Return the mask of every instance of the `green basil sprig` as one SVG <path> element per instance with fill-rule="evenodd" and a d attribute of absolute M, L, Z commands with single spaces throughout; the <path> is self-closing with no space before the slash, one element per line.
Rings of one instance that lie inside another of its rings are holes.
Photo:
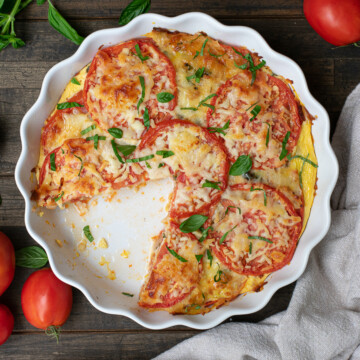
<path fill-rule="evenodd" d="M 229 175 L 236 176 L 242 175 L 248 172 L 252 167 L 252 161 L 249 155 L 242 155 L 238 157 L 238 158 L 233 164 L 230 169 L 229 174 Z"/>
<path fill-rule="evenodd" d="M 182 232 L 186 233 L 190 233 L 198 230 L 205 223 L 208 218 L 208 216 L 197 214 L 191 216 L 187 219 L 181 223 L 179 227 Z"/>
<path fill-rule="evenodd" d="M 131 21 L 133 19 L 139 15 L 146 13 L 149 11 L 151 4 L 151 0 L 134 0 L 128 4 L 126 8 L 122 11 L 119 21 L 119 25 L 125 25 Z"/>
<path fill-rule="evenodd" d="M 116 146 L 117 150 L 121 152 L 124 156 L 128 156 L 132 154 L 135 151 L 136 147 L 135 145 L 122 145 L 116 144 Z"/>
<path fill-rule="evenodd" d="M 75 43 L 75 44 L 79 45 L 83 42 L 84 38 L 78 34 L 76 30 L 71 27 L 70 25 L 57 10 L 53 5 L 50 0 L 48 0 L 49 5 L 48 16 L 48 20 L 51 26 L 57 31 L 68 39 Z"/>
<path fill-rule="evenodd" d="M 46 265 L 48 261 L 47 253 L 41 248 L 37 246 L 29 246 L 20 249 L 15 252 L 16 265 L 22 267 L 36 269 L 40 268 Z"/>

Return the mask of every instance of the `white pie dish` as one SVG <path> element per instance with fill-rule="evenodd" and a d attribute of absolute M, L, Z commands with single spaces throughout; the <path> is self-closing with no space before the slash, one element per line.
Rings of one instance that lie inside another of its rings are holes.
<path fill-rule="evenodd" d="M 184 325 L 197 329 L 205 329 L 213 327 L 231 316 L 253 313 L 263 308 L 278 289 L 298 279 L 305 269 L 310 252 L 326 234 L 330 225 L 330 196 L 337 180 L 338 164 L 329 142 L 329 119 L 325 110 L 310 94 L 303 73 L 296 63 L 271 49 L 257 32 L 247 27 L 222 25 L 210 16 L 200 13 L 188 13 L 177 17 L 170 18 L 155 14 L 141 15 L 124 27 L 98 31 L 87 37 L 74 55 L 54 66 L 45 76 L 39 98 L 23 118 L 21 128 L 22 151 L 15 170 L 16 183 L 25 200 L 25 224 L 29 233 L 47 252 L 52 269 L 61 280 L 81 290 L 93 306 L 106 313 L 127 316 L 147 328 L 161 329 L 176 325 Z M 31 211 L 35 204 L 30 199 L 35 183 L 30 180 L 30 171 L 36 166 L 38 159 L 41 129 L 46 119 L 56 104 L 69 80 L 84 66 L 91 61 L 98 48 L 136 37 L 151 31 L 154 26 L 192 33 L 203 30 L 210 36 L 231 44 L 243 45 L 260 54 L 274 72 L 292 80 L 299 97 L 311 114 L 317 116 L 312 129 L 316 154 L 319 163 L 317 184 L 318 188 L 309 220 L 290 264 L 272 275 L 262 291 L 240 297 L 228 305 L 204 315 L 182 315 L 174 316 L 162 311 L 151 313 L 137 306 L 137 298 L 146 268 L 146 261 L 150 246 L 149 237 L 157 234 L 161 227 L 161 220 L 165 215 L 163 197 L 166 199 L 172 188 L 170 179 L 158 183 L 149 183 L 144 189 L 137 193 L 129 189 L 121 189 L 110 204 L 100 197 L 97 206 L 93 206 L 84 221 L 72 210 L 43 210 L 44 214 L 41 218 L 38 211 Z M 95 238 L 105 237 L 110 245 L 108 249 L 88 249 L 77 256 L 76 247 L 83 225 L 92 224 L 92 231 Z M 110 269 L 115 270 L 117 280 L 106 279 L 106 266 L 99 266 L 99 260 L 102 255 L 108 260 Z M 122 250 L 128 250 L 130 254 L 127 259 L 121 256 Z M 123 296 L 121 292 L 134 293 L 134 297 Z M 75 229 L 71 229 L 70 222 L 75 224 Z M 55 241 L 60 240 L 62 248 Z M 121 204 L 115 199 L 122 199 Z"/>

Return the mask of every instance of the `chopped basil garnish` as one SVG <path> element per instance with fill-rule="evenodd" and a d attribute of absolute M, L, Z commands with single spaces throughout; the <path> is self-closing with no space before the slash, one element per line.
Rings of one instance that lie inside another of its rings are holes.
<path fill-rule="evenodd" d="M 114 138 L 121 139 L 123 135 L 123 131 L 121 129 L 117 128 L 110 128 L 106 131 L 110 132 L 108 133 L 114 137 Z"/>
<path fill-rule="evenodd" d="M 218 184 L 222 183 L 220 182 L 213 182 L 208 180 L 204 180 L 206 181 L 202 184 L 202 188 L 206 188 L 206 187 L 215 189 L 220 190 L 221 190 Z"/>
<path fill-rule="evenodd" d="M 201 56 L 203 56 L 203 52 L 207 42 L 208 42 L 208 38 L 207 40 L 206 38 L 201 48 L 200 52 L 198 51 L 196 51 L 196 54 L 193 59 L 194 59 L 200 55 Z"/>
<path fill-rule="evenodd" d="M 206 103 L 206 101 L 218 95 L 215 93 L 213 94 L 211 94 L 204 99 L 200 101 L 197 107 L 189 107 L 181 108 L 181 110 L 188 110 L 197 111 L 200 106 L 205 106 L 211 108 L 213 110 L 215 110 L 215 107 L 213 105 L 209 104 Z"/>
<path fill-rule="evenodd" d="M 57 109 L 59 110 L 68 109 L 66 108 L 80 107 L 84 107 L 84 105 L 82 105 L 76 102 L 65 102 L 57 104 Z"/>
<path fill-rule="evenodd" d="M 235 66 L 243 70 L 248 69 L 252 74 L 251 86 L 254 82 L 256 78 L 256 71 L 263 67 L 266 63 L 265 60 L 263 60 L 256 66 L 255 66 L 252 58 L 250 54 L 251 53 L 249 53 L 244 56 L 241 52 L 237 51 L 233 46 L 232 48 L 234 51 L 236 53 L 246 60 L 248 62 L 242 65 L 237 65 L 236 62 L 234 62 Z"/>
<path fill-rule="evenodd" d="M 149 56 L 146 56 L 144 57 L 141 52 L 140 48 L 138 44 L 135 45 L 136 54 L 139 58 L 141 61 L 142 62 L 147 61 L 145 60 L 149 59 Z"/>
<path fill-rule="evenodd" d="M 119 23 L 121 25 L 125 25 L 140 14 L 146 13 L 150 10 L 151 0 L 132 0 L 134 1 L 130 2 L 122 12 L 120 16 Z"/>
<path fill-rule="evenodd" d="M 154 158 L 154 155 L 152 154 L 147 156 L 131 159 L 126 159 L 126 162 L 129 163 L 135 163 L 148 160 Z"/>
<path fill-rule="evenodd" d="M 197 262 L 200 262 L 203 257 L 203 253 L 202 255 L 195 255 Z"/>
<path fill-rule="evenodd" d="M 214 281 L 217 282 L 219 282 L 221 280 L 221 276 L 223 273 L 224 272 L 219 269 L 214 277 Z"/>
<path fill-rule="evenodd" d="M 286 148 L 287 143 L 289 139 L 291 133 L 289 132 L 291 131 L 288 131 L 285 136 L 282 142 L 282 149 L 281 153 L 279 157 L 280 160 L 283 160 L 284 158 L 288 153 L 287 149 Z"/>
<path fill-rule="evenodd" d="M 303 161 L 299 174 L 299 179 L 300 187 L 303 188 L 302 179 L 302 175 L 303 171 L 306 161 Z M 303 160 L 307 160 L 308 156 L 309 158 L 309 153 L 306 158 Z"/>
<path fill-rule="evenodd" d="M 252 254 L 252 243 L 250 240 L 249 247 L 249 254 Z"/>
<path fill-rule="evenodd" d="M 187 260 L 185 259 L 167 246 L 166 247 L 169 252 L 169 253 L 182 262 L 187 262 Z"/>
<path fill-rule="evenodd" d="M 84 234 L 86 237 L 90 242 L 94 241 L 94 238 L 92 234 L 91 233 L 89 225 L 88 225 L 84 227 L 83 230 Z"/>
<path fill-rule="evenodd" d="M 142 90 L 141 96 L 137 104 L 137 109 L 139 113 L 139 109 L 141 104 L 144 100 L 145 94 L 145 81 L 143 76 L 139 76 L 139 78 Z"/>
<path fill-rule="evenodd" d="M 259 105 L 255 105 L 255 106 L 251 111 L 250 113 L 253 115 L 249 120 L 251 123 L 254 120 L 261 110 L 261 106 Z"/>
<path fill-rule="evenodd" d="M 267 206 L 267 198 L 266 191 L 264 189 L 260 188 L 253 188 L 251 185 L 250 192 L 257 191 L 263 191 L 264 197 L 264 206 Z"/>
<path fill-rule="evenodd" d="M 238 157 L 238 158 L 233 164 L 230 169 L 229 174 L 229 175 L 236 176 L 242 175 L 246 173 L 251 170 L 252 165 L 252 161 L 249 155 L 242 155 Z"/>
<path fill-rule="evenodd" d="M 288 155 L 287 156 L 288 160 L 290 161 L 294 159 L 300 159 L 305 162 L 308 163 L 313 166 L 313 167 L 318 168 L 318 165 L 316 164 L 312 161 L 308 159 L 309 153 L 306 158 L 300 155 L 291 156 L 290 154 Z"/>
<path fill-rule="evenodd" d="M 52 171 L 56 171 L 55 155 L 55 153 L 51 153 L 50 156 L 50 167 Z"/>
<path fill-rule="evenodd" d="M 193 75 L 186 77 L 186 78 L 189 82 L 190 80 L 195 78 L 195 80 L 198 84 L 200 81 L 200 80 L 204 73 L 205 67 L 201 67 L 203 68 L 199 68 Z"/>
<path fill-rule="evenodd" d="M 167 158 L 172 156 L 175 155 L 173 151 L 169 150 L 158 150 L 157 152 L 156 150 L 156 155 L 159 155 L 163 157 L 163 158 Z"/>
<path fill-rule="evenodd" d="M 208 52 L 210 56 L 217 58 L 224 56 L 226 52 L 223 54 L 218 55 L 214 54 L 211 53 L 209 49 L 208 48 Z"/>
<path fill-rule="evenodd" d="M 97 151 L 98 147 L 99 140 L 106 140 L 106 137 L 104 136 L 100 136 L 97 134 L 93 135 L 95 136 L 88 137 L 87 136 L 86 141 L 90 141 L 93 140 L 94 142 L 94 147 Z"/>
<path fill-rule="evenodd" d="M 161 168 L 165 166 L 165 163 L 159 163 L 158 168 Z"/>
<path fill-rule="evenodd" d="M 194 42 L 195 41 L 200 37 L 204 35 L 203 34 L 199 34 L 196 38 L 190 41 L 190 43 Z"/>
<path fill-rule="evenodd" d="M 114 139 L 112 139 L 111 142 L 112 147 L 115 155 L 120 162 L 120 163 L 124 163 L 124 161 L 119 154 L 117 149 L 117 145 Z"/>
<path fill-rule="evenodd" d="M 122 292 L 122 294 L 129 297 L 133 297 L 134 295 L 130 293 L 124 292 Z"/>
<path fill-rule="evenodd" d="M 210 268 L 212 265 L 213 257 L 210 250 L 208 248 L 207 250 L 207 257 L 210 263 Z"/>
<path fill-rule="evenodd" d="M 55 202 L 59 201 L 63 196 L 64 195 L 64 191 L 63 191 L 55 198 L 54 199 Z"/>
<path fill-rule="evenodd" d="M 191 216 L 187 219 L 181 223 L 179 227 L 182 232 L 187 233 L 193 232 L 199 229 L 205 223 L 208 218 L 208 216 L 197 214 Z"/>
<path fill-rule="evenodd" d="M 144 125 L 148 130 L 150 126 L 150 122 L 148 109 L 146 106 L 144 112 L 143 117 Z"/>
<path fill-rule="evenodd" d="M 75 157 L 81 161 L 81 165 L 79 170 L 78 175 L 80 177 L 81 172 L 83 168 L 83 162 L 82 158 L 74 154 Z"/>
<path fill-rule="evenodd" d="M 200 227 L 201 232 L 202 230 L 202 236 L 197 240 L 200 242 L 202 242 L 207 238 L 209 230 L 213 230 L 212 226 L 209 226 L 209 227 L 205 229 L 202 227 Z"/>
<path fill-rule="evenodd" d="M 73 79 L 72 77 L 71 83 L 75 84 L 76 85 L 80 85 L 80 82 L 74 77 Z"/>
<path fill-rule="evenodd" d="M 152 169 L 152 168 L 148 162 L 146 160 L 145 162 L 146 166 L 148 169 Z"/>
<path fill-rule="evenodd" d="M 271 240 L 264 237 L 258 236 L 248 236 L 248 239 L 251 240 L 252 240 L 252 239 L 265 241 L 272 244 L 273 242 Z"/>
<path fill-rule="evenodd" d="M 134 152 L 136 148 L 136 146 L 134 145 L 122 145 L 116 144 L 116 146 L 117 150 L 121 152 L 124 156 L 128 156 Z"/>
<path fill-rule="evenodd" d="M 229 210 L 229 208 L 233 208 L 238 209 L 239 213 L 240 214 L 241 214 L 241 210 L 240 207 L 230 206 L 228 206 L 225 212 L 225 214 L 226 216 Z"/>
<path fill-rule="evenodd" d="M 94 124 L 90 126 L 80 132 L 80 133 L 82 136 L 95 129 L 96 127 L 96 125 Z"/>
<path fill-rule="evenodd" d="M 222 135 L 226 136 L 226 134 L 224 130 L 227 130 L 228 129 L 230 124 L 230 120 L 228 120 L 225 125 L 221 128 L 213 127 L 209 127 L 207 128 L 211 134 L 212 133 L 217 132 L 222 134 Z"/>
<path fill-rule="evenodd" d="M 64 151 L 61 147 L 62 154 L 64 154 Z"/>
<path fill-rule="evenodd" d="M 225 240 L 228 234 L 235 229 L 238 225 L 235 225 L 235 226 L 224 234 L 221 238 L 219 242 L 219 245 L 221 245 Z"/>
<path fill-rule="evenodd" d="M 270 130 L 271 126 L 270 124 L 266 122 L 266 123 L 268 126 L 268 128 L 266 138 L 266 147 L 268 147 L 269 140 L 270 134 Z"/>
<path fill-rule="evenodd" d="M 157 100 L 161 103 L 167 103 L 171 101 L 173 98 L 174 100 L 174 95 L 168 92 L 162 92 L 157 94 Z"/>

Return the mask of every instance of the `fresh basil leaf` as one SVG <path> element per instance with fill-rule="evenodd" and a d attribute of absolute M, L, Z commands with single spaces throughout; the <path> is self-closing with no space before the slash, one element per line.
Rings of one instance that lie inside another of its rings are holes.
<path fill-rule="evenodd" d="M 125 164 L 124 163 L 124 161 L 119 154 L 117 149 L 117 145 L 114 139 L 112 139 L 111 142 L 112 148 L 114 152 L 115 155 L 120 162 L 121 163 Z"/>
<path fill-rule="evenodd" d="M 119 21 L 119 25 L 124 25 L 128 24 L 131 20 L 140 15 L 149 11 L 151 3 L 151 0 L 133 0 L 133 1 L 129 3 L 125 9 L 121 13 Z"/>
<path fill-rule="evenodd" d="M 221 245 L 225 240 L 228 234 L 235 229 L 238 225 L 235 226 L 224 234 L 221 238 L 219 242 L 219 245 Z"/>
<path fill-rule="evenodd" d="M 229 175 L 236 176 L 242 175 L 246 173 L 251 170 L 252 165 L 252 161 L 249 155 L 242 155 L 238 157 L 238 158 L 233 164 L 230 169 L 229 174 Z"/>
<path fill-rule="evenodd" d="M 252 254 L 252 243 L 250 240 L 249 247 L 249 254 Z"/>
<path fill-rule="evenodd" d="M 55 8 L 51 2 L 52 1 L 48 0 L 49 5 L 48 16 L 48 20 L 51 26 L 57 31 L 68 39 L 75 43 L 75 44 L 79 45 L 83 42 L 84 38 L 77 33 L 63 17 Z"/>
<path fill-rule="evenodd" d="M 220 128 L 214 127 L 209 127 L 207 128 L 211 134 L 212 133 L 217 132 L 222 134 L 222 135 L 226 136 L 226 134 L 225 130 L 227 130 L 228 129 L 230 124 L 230 120 L 228 120 L 224 126 Z"/>
<path fill-rule="evenodd" d="M 172 156 L 175 155 L 173 151 L 169 150 L 158 150 L 157 152 L 156 150 L 156 155 L 159 155 L 163 157 L 163 158 L 167 158 Z"/>
<path fill-rule="evenodd" d="M 76 85 L 81 85 L 79 81 L 74 77 L 73 79 L 72 77 L 71 83 L 75 84 Z"/>
<path fill-rule="evenodd" d="M 294 159 L 300 159 L 305 162 L 308 163 L 313 166 L 313 167 L 318 168 L 318 165 L 314 163 L 314 162 L 310 160 L 306 157 L 306 158 L 300 155 L 291 156 L 290 154 L 288 155 L 287 156 L 288 160 L 290 161 Z M 310 154 L 306 155 L 309 156 L 309 155 Z"/>
<path fill-rule="evenodd" d="M 289 139 L 291 133 L 289 132 L 291 131 L 287 131 L 287 132 L 282 142 L 282 149 L 281 153 L 279 157 L 280 160 L 283 160 L 284 158 L 288 153 L 287 149 L 286 148 L 287 143 Z"/>
<path fill-rule="evenodd" d="M 130 293 L 124 292 L 122 292 L 122 294 L 129 297 L 133 297 L 135 295 Z"/>
<path fill-rule="evenodd" d="M 251 239 L 249 240 L 253 239 L 265 241 L 272 244 L 273 242 L 271 240 L 264 237 L 258 236 L 248 236 L 248 239 Z"/>
<path fill-rule="evenodd" d="M 162 92 L 157 94 L 157 100 L 161 103 L 167 103 L 171 101 L 173 98 L 174 100 L 174 95 L 168 92 Z"/>
<path fill-rule="evenodd" d="M 243 64 L 241 65 L 237 65 L 235 61 L 234 62 L 235 67 L 240 68 L 238 69 L 244 70 L 248 68 L 248 63 Z"/>
<path fill-rule="evenodd" d="M 123 131 L 121 129 L 117 128 L 110 128 L 106 131 L 108 131 L 110 135 L 111 135 L 115 138 L 120 139 L 123 137 Z"/>
<path fill-rule="evenodd" d="M 150 126 L 150 122 L 148 109 L 146 106 L 144 112 L 143 117 L 144 125 L 148 130 Z"/>
<path fill-rule="evenodd" d="M 206 188 L 206 187 L 215 189 L 220 190 L 221 190 L 218 184 L 222 183 L 220 182 L 213 182 L 208 180 L 204 180 L 206 181 L 202 184 L 202 188 Z"/>
<path fill-rule="evenodd" d="M 270 136 L 270 130 L 271 126 L 270 124 L 266 122 L 266 123 L 268 126 L 268 128 L 266 138 L 266 147 L 268 147 L 269 140 Z"/>
<path fill-rule="evenodd" d="M 199 102 L 199 106 L 204 105 L 205 103 L 205 102 L 214 97 L 218 95 L 216 93 L 212 93 L 214 94 L 211 94 Z"/>
<path fill-rule="evenodd" d="M 52 171 L 56 171 L 55 155 L 55 153 L 51 153 L 50 156 L 50 168 Z"/>
<path fill-rule="evenodd" d="M 208 48 L 208 52 L 210 56 L 217 58 L 224 56 L 226 52 L 223 54 L 218 55 L 214 54 L 211 53 L 209 49 Z"/>
<path fill-rule="evenodd" d="M 81 172 L 83 168 L 83 162 L 82 158 L 74 154 L 75 157 L 81 161 L 81 165 L 79 170 L 78 175 L 80 177 Z"/>
<path fill-rule="evenodd" d="M 264 199 L 264 206 L 267 206 L 267 197 L 265 189 L 259 188 L 253 188 L 251 185 L 250 192 L 257 191 L 263 191 Z"/>
<path fill-rule="evenodd" d="M 225 212 L 225 215 L 227 215 L 227 212 L 228 214 L 230 208 L 233 208 L 238 209 L 239 213 L 240 214 L 241 214 L 241 210 L 240 207 L 232 206 L 228 206 Z"/>
<path fill-rule="evenodd" d="M 249 120 L 251 123 L 254 120 L 261 110 L 261 106 L 260 105 L 256 105 L 251 111 L 252 116 L 253 115 Z"/>
<path fill-rule="evenodd" d="M 136 147 L 135 145 L 121 145 L 117 144 L 116 146 L 118 151 L 120 151 L 124 156 L 128 156 L 132 154 L 135 151 Z"/>
<path fill-rule="evenodd" d="M 179 227 L 182 232 L 187 233 L 193 232 L 199 229 L 205 223 L 208 218 L 208 216 L 197 214 L 191 216 L 187 219 L 181 223 Z"/>
<path fill-rule="evenodd" d="M 66 108 L 80 107 L 84 107 L 84 105 L 82 105 L 76 102 L 65 102 L 57 104 L 57 109 L 59 110 L 68 109 Z"/>
<path fill-rule="evenodd" d="M 154 155 L 151 154 L 151 155 L 146 156 L 138 158 L 130 159 L 126 159 L 126 162 L 129 163 L 135 163 L 148 160 L 154 158 Z"/>
<path fill-rule="evenodd" d="M 202 230 L 202 235 L 198 240 L 200 243 L 204 241 L 207 238 L 209 230 L 213 230 L 212 226 L 209 226 L 209 227 L 205 229 L 202 227 L 200 227 L 201 232 Z"/>
<path fill-rule="evenodd" d="M 149 59 L 149 56 L 146 56 L 144 57 L 141 52 L 140 48 L 138 44 L 135 45 L 136 55 L 138 56 L 142 63 L 148 59 Z"/>
<path fill-rule="evenodd" d="M 166 247 L 169 252 L 169 253 L 182 262 L 187 262 L 187 260 L 178 254 L 173 250 L 171 249 L 167 246 Z"/>
<path fill-rule="evenodd" d="M 54 199 L 55 202 L 59 201 L 63 196 L 64 195 L 64 191 L 63 191 L 55 198 Z"/>
<path fill-rule="evenodd" d="M 80 133 L 82 136 L 95 129 L 96 127 L 96 125 L 94 124 L 90 126 L 80 132 Z"/>
<path fill-rule="evenodd" d="M 203 76 L 205 69 L 205 67 L 201 67 L 203 68 L 199 68 L 195 73 L 196 74 L 189 76 L 185 78 L 189 81 L 194 78 L 197 83 L 199 83 L 202 76 Z"/>
<path fill-rule="evenodd" d="M 146 160 L 145 162 L 146 166 L 148 169 L 152 169 L 152 168 L 148 162 Z"/>
<path fill-rule="evenodd" d="M 203 257 L 203 253 L 202 255 L 195 255 L 197 262 L 200 262 Z"/>
<path fill-rule="evenodd" d="M 41 248 L 37 246 L 29 246 L 20 249 L 15 252 L 16 265 L 22 267 L 36 269 L 41 268 L 47 264 L 48 258 L 46 252 Z"/>
<path fill-rule="evenodd" d="M 91 233 L 89 225 L 88 225 L 84 227 L 83 230 L 84 234 L 86 237 L 90 242 L 94 241 L 94 238 L 92 234 Z"/>
<path fill-rule="evenodd" d="M 145 94 L 145 81 L 143 76 L 139 76 L 139 78 L 142 90 L 141 96 L 137 104 L 137 109 L 139 113 L 139 109 L 141 104 L 144 100 Z"/>
<path fill-rule="evenodd" d="M 210 263 L 210 268 L 212 265 L 213 257 L 210 250 L 208 248 L 207 250 L 207 257 Z"/>

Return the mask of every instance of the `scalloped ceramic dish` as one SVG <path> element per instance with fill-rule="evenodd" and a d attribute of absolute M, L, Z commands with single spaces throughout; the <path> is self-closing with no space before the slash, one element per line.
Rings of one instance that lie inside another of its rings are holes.
<path fill-rule="evenodd" d="M 54 66 L 45 76 L 39 98 L 24 117 L 21 126 L 22 153 L 18 161 L 15 173 L 16 183 L 25 200 L 25 224 L 29 233 L 47 252 L 50 264 L 55 274 L 63 281 L 81 290 L 93 306 L 99 310 L 107 313 L 127 316 L 142 325 L 152 329 L 161 329 L 176 325 L 184 325 L 198 329 L 207 329 L 215 326 L 231 316 L 253 313 L 263 308 L 278 289 L 297 280 L 305 269 L 310 252 L 327 233 L 330 223 L 330 196 L 337 180 L 338 164 L 329 142 L 329 119 L 325 110 L 310 94 L 303 73 L 296 63 L 271 49 L 260 35 L 250 28 L 239 26 L 225 26 L 203 13 L 189 13 L 173 18 L 152 14 L 141 15 L 124 27 L 98 31 L 87 37 L 74 55 Z M 316 154 L 319 165 L 318 171 L 317 192 L 307 226 L 301 238 L 291 263 L 270 276 L 262 291 L 241 296 L 228 305 L 204 315 L 185 315 L 173 316 L 164 311 L 151 313 L 137 306 L 137 298 L 145 274 L 150 245 L 149 237 L 157 234 L 161 228 L 161 220 L 165 215 L 165 201 L 173 187 L 170 180 L 149 184 L 138 192 L 131 189 L 120 189 L 111 203 L 101 196 L 96 199 L 98 205 L 92 206 L 86 217 L 81 217 L 70 207 L 64 211 L 47 209 L 32 211 L 35 204 L 30 198 L 35 185 L 29 174 L 38 162 L 41 128 L 57 102 L 70 79 L 84 66 L 91 61 L 100 45 L 106 46 L 140 36 L 150 31 L 155 26 L 191 33 L 203 30 L 210 36 L 228 43 L 245 46 L 261 55 L 273 71 L 293 80 L 295 88 L 301 100 L 312 115 L 318 116 L 312 130 Z M 77 247 L 82 227 L 88 223 L 92 224 L 94 238 L 105 237 L 109 244 L 107 249 L 91 247 L 79 252 Z M 121 292 L 134 293 L 134 297 L 123 296 Z"/>

